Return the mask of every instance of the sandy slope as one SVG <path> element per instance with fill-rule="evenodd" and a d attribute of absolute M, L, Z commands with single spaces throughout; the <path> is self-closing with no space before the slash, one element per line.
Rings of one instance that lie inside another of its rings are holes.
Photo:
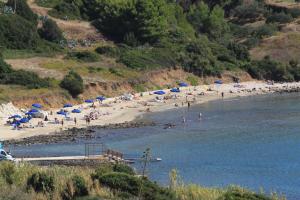
<path fill-rule="evenodd" d="M 114 123 L 120 123 L 133 120 L 144 113 L 149 108 L 151 112 L 157 112 L 175 108 L 175 102 L 181 107 L 183 102 L 186 107 L 186 98 L 189 101 L 193 101 L 192 104 L 203 103 L 212 100 L 221 99 L 221 92 L 225 92 L 225 98 L 230 98 L 270 93 L 274 92 L 276 90 L 282 90 L 290 88 L 300 87 L 300 83 L 293 83 L 269 85 L 263 82 L 245 82 L 241 84 L 243 88 L 234 87 L 234 84 L 224 84 L 220 86 L 214 85 L 203 85 L 195 87 L 190 87 L 182 88 L 182 92 L 178 94 L 178 99 L 171 99 L 159 102 L 153 100 L 158 96 L 148 93 L 150 92 L 143 93 L 143 97 L 140 97 L 140 94 L 135 94 L 136 98 L 131 101 L 120 101 L 118 97 L 105 100 L 104 103 L 110 107 L 104 107 L 106 106 L 95 104 L 98 106 L 95 110 L 87 104 L 78 105 L 77 107 L 84 110 L 81 114 L 69 114 L 72 119 L 76 117 L 78 122 L 76 127 L 87 127 L 86 123 L 83 117 L 93 111 L 98 111 L 103 114 L 107 113 L 111 114 L 100 116 L 98 120 L 92 121 L 90 125 L 102 125 Z M 50 121 L 45 124 L 45 127 L 36 127 L 38 123 L 39 119 L 34 119 L 30 122 L 36 128 L 28 128 L 20 130 L 12 130 L 12 126 L 5 126 L 3 122 L 7 119 L 6 118 L 2 119 L 2 123 L 0 126 L 0 139 L 3 140 L 15 139 L 33 136 L 35 135 L 48 134 L 70 128 L 75 127 L 73 120 L 69 121 L 64 121 L 64 128 L 59 124 L 53 124 L 54 118 L 62 119 L 63 117 L 56 114 L 49 116 Z M 168 93 L 165 96 L 173 95 L 168 90 L 164 90 Z M 205 93 L 205 95 L 200 95 L 201 91 Z M 207 91 L 210 87 L 213 91 Z M 147 102 L 147 106 L 143 105 Z M 53 113 L 58 112 L 54 110 Z M 117 102 L 113 101 L 117 100 Z"/>

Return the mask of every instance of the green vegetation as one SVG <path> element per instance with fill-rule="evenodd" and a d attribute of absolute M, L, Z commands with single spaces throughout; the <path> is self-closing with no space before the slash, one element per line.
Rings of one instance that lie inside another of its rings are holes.
<path fill-rule="evenodd" d="M 37 29 L 35 25 L 23 18 L 17 15 L 0 15 L 0 46 L 5 48 L 12 49 L 33 49 L 37 47 L 38 43 L 39 37 L 37 33 Z"/>
<path fill-rule="evenodd" d="M 78 5 L 76 5 L 75 1 L 69 1 L 65 0 L 67 1 L 61 1 L 59 4 L 55 5 L 53 9 L 51 10 L 50 10 L 49 14 L 54 17 L 67 20 L 80 19 L 80 11 Z"/>
<path fill-rule="evenodd" d="M 87 51 L 83 51 L 79 52 L 69 52 L 66 57 L 66 59 L 75 59 L 81 62 L 96 62 L 100 60 L 100 59 L 99 55 L 93 52 Z"/>
<path fill-rule="evenodd" d="M 167 200 L 190 200 L 194 199 L 217 200 L 284 200 L 284 198 L 274 194 L 270 197 L 263 194 L 257 194 L 242 188 L 231 186 L 227 188 L 207 188 L 195 185 L 185 185 L 178 182 L 178 178 L 175 169 L 171 173 L 169 187 L 163 187 L 145 178 L 139 177 L 134 174 L 124 172 L 116 172 L 115 169 L 124 169 L 130 167 L 119 164 L 118 168 L 113 164 L 102 164 L 96 169 L 84 167 L 64 167 L 60 166 L 42 167 L 22 163 L 16 164 L 8 162 L 3 162 L 0 166 L 0 182 L 2 186 L 0 190 L 0 199 L 12 200 L 15 199 L 29 200 L 36 199 L 43 200 L 52 199 L 61 200 L 84 199 L 89 199 L 98 200 L 102 199 L 111 200 L 122 199 Z"/>
<path fill-rule="evenodd" d="M 36 0 L 37 5 L 42 6 L 40 7 L 45 7 L 52 8 L 59 4 L 62 0 Z"/>
<path fill-rule="evenodd" d="M 51 192 L 55 189 L 54 184 L 54 180 L 52 176 L 47 174 L 48 173 L 42 172 L 36 172 L 38 173 L 34 173 L 28 178 L 27 183 L 28 190 L 29 189 L 34 189 L 34 191 L 38 193 L 39 192 L 48 193 L 46 192 Z"/>
<path fill-rule="evenodd" d="M 41 30 L 40 28 L 39 31 L 40 37 L 51 42 L 57 42 L 58 44 L 61 40 L 65 40 L 64 39 L 62 32 L 57 25 L 56 22 L 50 19 L 46 19 L 43 23 Z"/>
<path fill-rule="evenodd" d="M 276 61 L 271 60 L 268 56 L 263 59 L 264 60 L 258 61 L 254 61 L 249 65 L 245 66 L 249 74 L 254 77 L 258 79 L 262 79 L 280 81 L 297 81 L 299 80 L 300 70 L 300 66 L 297 61 L 292 61 L 288 64 L 284 64 Z"/>
<path fill-rule="evenodd" d="M 38 18 L 36 14 L 31 10 L 26 1 L 27 0 L 18 0 L 17 4 L 15 4 L 15 1 L 13 0 L 8 0 L 7 4 L 6 5 L 14 9 L 16 5 L 16 14 L 28 21 L 35 25 L 37 25 L 37 18 Z"/>
<path fill-rule="evenodd" d="M 60 84 L 60 86 L 68 91 L 74 97 L 76 97 L 83 92 L 84 88 L 83 81 L 79 74 L 73 71 L 70 71 L 64 78 Z"/>
<path fill-rule="evenodd" d="M 43 79 L 39 77 L 35 73 L 22 70 L 13 70 L 10 65 L 4 62 L 4 61 L 0 55 L 0 84 L 10 84 L 21 85 L 25 86 L 29 88 L 43 88 L 50 87 L 50 79 Z"/>

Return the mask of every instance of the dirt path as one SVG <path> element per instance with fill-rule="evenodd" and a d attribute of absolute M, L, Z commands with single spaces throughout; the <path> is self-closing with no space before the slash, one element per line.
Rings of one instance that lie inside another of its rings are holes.
<path fill-rule="evenodd" d="M 43 16 L 47 16 L 55 21 L 61 29 L 65 33 L 65 37 L 68 39 L 81 40 L 87 39 L 99 41 L 99 40 L 103 40 L 103 36 L 98 32 L 96 28 L 92 26 L 89 22 L 85 21 L 75 20 L 71 20 L 67 21 L 55 18 L 52 17 L 48 15 L 49 8 L 42 7 L 38 6 L 35 2 L 35 0 L 28 0 L 28 4 L 33 11 L 34 12 L 39 15 Z"/>

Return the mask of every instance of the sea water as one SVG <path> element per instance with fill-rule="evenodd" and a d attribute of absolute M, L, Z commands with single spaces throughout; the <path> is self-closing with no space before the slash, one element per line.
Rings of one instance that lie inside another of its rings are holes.
<path fill-rule="evenodd" d="M 286 94 L 282 95 L 271 95 L 232 99 L 215 101 L 199 105 L 195 105 L 190 108 L 181 108 L 159 113 L 153 113 L 143 116 L 143 119 L 156 121 L 157 126 L 129 129 L 105 130 L 98 130 L 94 138 L 88 141 L 79 141 L 72 143 L 24 146 L 14 148 L 14 155 L 38 155 L 42 156 L 49 155 L 75 155 L 84 154 L 84 142 L 103 142 L 109 147 L 124 152 L 126 157 L 137 158 L 141 157 L 142 153 L 146 148 L 150 148 L 152 157 L 159 157 L 163 161 L 150 163 L 147 169 L 148 176 L 159 183 L 167 185 L 169 173 L 172 169 L 177 169 L 184 183 L 196 183 L 204 186 L 225 187 L 231 184 L 238 185 L 253 190 L 258 191 L 262 188 L 267 192 L 275 191 L 286 195 L 288 199 L 300 199 L 300 94 Z M 175 127 L 168 128 L 165 124 L 174 123 Z M 141 164 L 137 163 L 133 166 L 139 169 Z M 182 123 L 184 117 L 186 118 L 186 122 Z M 199 120 L 199 113 L 203 114 Z"/>

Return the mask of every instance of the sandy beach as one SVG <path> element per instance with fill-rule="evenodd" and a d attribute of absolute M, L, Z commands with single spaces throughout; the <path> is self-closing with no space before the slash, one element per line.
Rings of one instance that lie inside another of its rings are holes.
<path fill-rule="evenodd" d="M 190 105 L 203 103 L 214 100 L 222 99 L 222 93 L 224 94 L 224 98 L 232 98 L 255 95 L 267 94 L 277 92 L 282 92 L 292 90 L 298 91 L 300 88 L 300 83 L 296 82 L 279 84 L 279 83 L 272 84 L 264 82 L 254 81 L 256 82 L 245 82 L 237 84 L 233 83 L 223 84 L 201 85 L 197 86 L 185 87 L 180 87 L 180 93 L 171 93 L 169 88 L 163 91 L 167 94 L 161 95 L 156 95 L 151 92 L 138 93 L 133 95 L 134 96 L 132 100 L 124 100 L 120 97 L 108 98 L 101 103 L 97 101 L 92 108 L 92 104 L 85 103 L 80 105 L 75 105 L 71 108 L 66 108 L 69 112 L 73 109 L 80 109 L 82 112 L 78 114 L 70 113 L 67 120 L 64 116 L 56 114 L 59 110 L 52 110 L 52 116 L 50 111 L 45 111 L 49 121 L 35 118 L 25 125 L 31 128 L 22 128 L 19 130 L 14 130 L 12 126 L 6 125 L 6 122 L 10 116 L 6 116 L 2 113 L 0 128 L 0 140 L 5 140 L 18 139 L 40 135 L 45 135 L 62 131 L 73 127 L 82 128 L 89 126 L 113 124 L 119 123 L 130 122 L 143 114 L 149 112 L 159 112 L 184 106 L 188 106 L 188 101 Z M 92 112 L 96 119 L 92 120 L 89 124 L 86 123 L 85 116 L 90 116 Z M 14 109 L 15 114 L 24 114 L 20 111 L 26 109 Z M 59 122 L 64 121 L 63 125 L 54 123 L 55 117 Z M 37 124 L 42 121 L 43 121 L 44 126 L 40 128 Z M 74 117 L 78 121 L 75 126 Z"/>

